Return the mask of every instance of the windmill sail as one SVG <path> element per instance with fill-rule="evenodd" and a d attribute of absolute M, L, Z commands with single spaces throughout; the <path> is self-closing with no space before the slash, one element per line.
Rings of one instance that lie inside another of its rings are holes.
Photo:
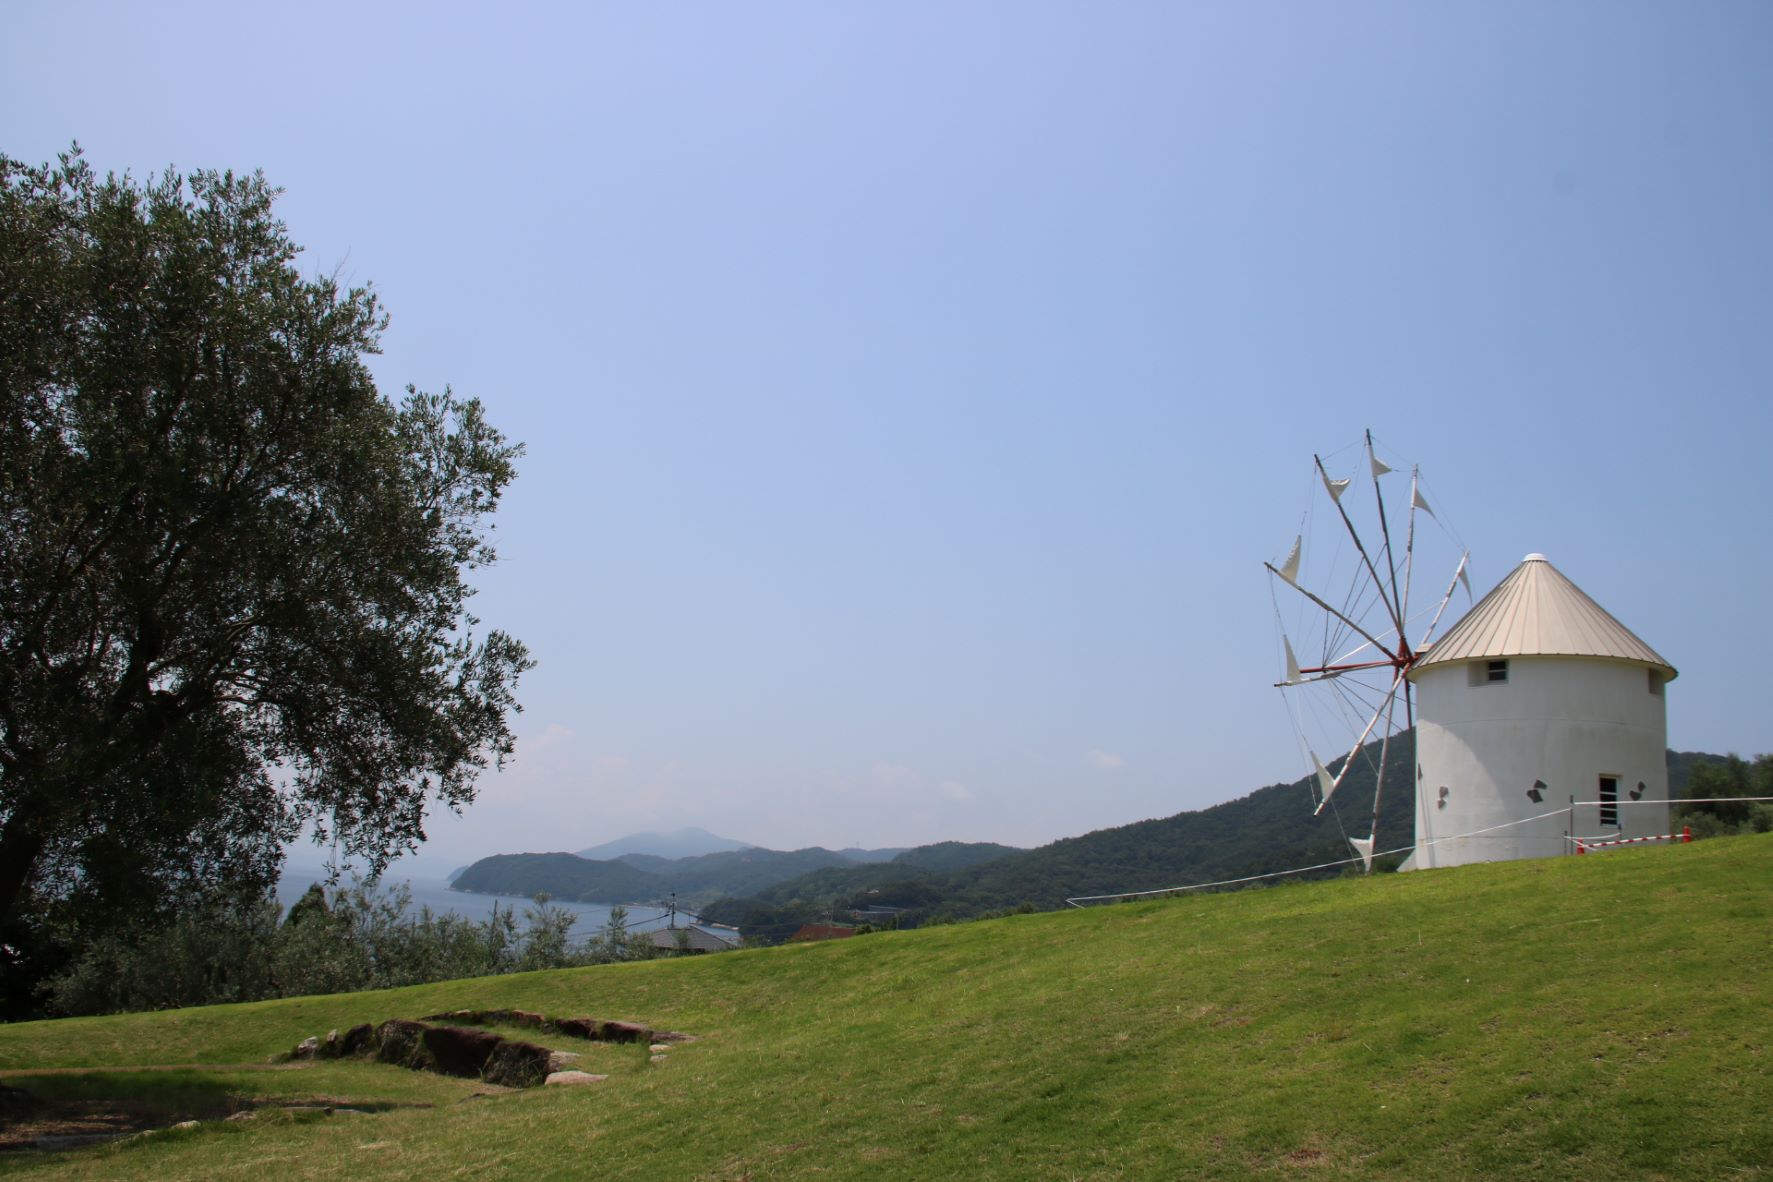
<path fill-rule="evenodd" d="M 1470 596 L 1469 556 L 1449 525 L 1438 518 L 1415 466 L 1380 458 L 1371 431 L 1357 446 L 1367 463 L 1353 457 L 1356 448 L 1339 448 L 1329 454 L 1343 476 L 1333 475 L 1322 453 L 1311 456 L 1318 481 L 1307 486 L 1308 504 L 1292 545 L 1280 562 L 1265 562 L 1285 667 L 1285 680 L 1273 679 L 1283 693 L 1305 762 L 1316 814 L 1351 811 L 1350 799 L 1333 800 L 1344 781 L 1354 781 L 1365 835 L 1349 839 L 1363 869 L 1371 873 L 1388 778 L 1397 790 L 1418 791 L 1413 778 L 1397 776 L 1390 763 L 1407 749 L 1415 722 L 1410 675 L 1431 644 L 1462 584 Z M 1305 535 L 1310 535 L 1312 568 L 1304 568 Z M 1430 570 L 1433 585 L 1414 586 Z M 1385 477 L 1408 478 L 1408 490 Z M 1330 752 L 1328 765 L 1317 753 Z"/>
<path fill-rule="evenodd" d="M 1282 578 L 1292 584 L 1297 585 L 1297 577 L 1301 561 L 1302 535 L 1296 535 L 1295 541 L 1288 556 L 1278 571 Z"/>
<path fill-rule="evenodd" d="M 1317 808 L 1320 812 L 1338 786 L 1339 782 L 1336 778 L 1332 776 L 1315 752 L 1311 752 L 1311 756 L 1320 788 L 1320 798 Z"/>
<path fill-rule="evenodd" d="M 1370 873 L 1375 841 L 1374 835 L 1366 838 L 1348 838 L 1350 843 L 1361 857 L 1364 872 Z"/>

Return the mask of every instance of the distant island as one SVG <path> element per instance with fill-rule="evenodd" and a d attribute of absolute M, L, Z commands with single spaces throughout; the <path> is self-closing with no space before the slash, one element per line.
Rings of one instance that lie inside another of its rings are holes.
<path fill-rule="evenodd" d="M 817 871 L 892 866 L 901 874 L 918 874 L 934 869 L 957 869 L 1020 852 L 1016 847 L 990 843 L 945 842 L 908 849 L 850 849 L 835 851 L 818 847 L 783 852 L 735 842 L 698 830 L 681 830 L 672 835 L 638 834 L 577 853 L 560 852 L 504 854 L 484 858 L 463 869 L 450 883 L 455 890 L 483 894 L 529 897 L 544 892 L 556 899 L 595 903 L 653 902 L 674 894 L 682 905 L 694 907 L 725 897 L 748 896 Z M 730 848 L 677 857 L 639 851 L 650 845 L 682 846 L 685 833 L 705 842 L 729 843 Z M 633 851 L 602 858 L 587 855 L 613 850 Z"/>

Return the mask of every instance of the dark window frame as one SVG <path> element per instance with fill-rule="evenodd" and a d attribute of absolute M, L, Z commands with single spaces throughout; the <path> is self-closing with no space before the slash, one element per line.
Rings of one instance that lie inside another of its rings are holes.
<path fill-rule="evenodd" d="M 1599 824 L 1604 827 L 1610 826 L 1616 828 L 1620 828 L 1618 802 L 1621 777 L 1603 774 L 1599 776 Z"/>
<path fill-rule="evenodd" d="M 1471 662 L 1468 668 L 1469 685 L 1475 686 L 1507 684 L 1510 677 L 1509 661 L 1505 659 L 1490 659 Z"/>

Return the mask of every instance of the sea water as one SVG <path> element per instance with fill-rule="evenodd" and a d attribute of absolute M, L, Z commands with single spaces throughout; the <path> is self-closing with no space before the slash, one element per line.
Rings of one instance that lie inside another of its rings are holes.
<path fill-rule="evenodd" d="M 490 918 L 495 906 L 502 911 L 514 910 L 520 929 L 524 924 L 524 911 L 534 905 L 531 899 L 494 896 L 452 890 L 445 879 L 390 875 L 383 879 L 382 894 L 403 883 L 410 891 L 410 910 L 415 913 L 422 907 L 429 907 L 434 914 L 453 912 L 474 922 Z M 589 939 L 605 926 L 611 914 L 611 905 L 551 900 L 548 906 L 562 908 L 577 917 L 568 937 L 576 942 Z M 316 882 L 324 882 L 325 872 L 316 868 L 287 867 L 277 887 L 277 900 L 282 907 L 289 908 Z M 664 926 L 668 913 L 662 908 L 626 904 L 628 931 L 645 932 Z M 697 921 L 694 916 L 680 910 L 676 921 L 679 926 Z"/>

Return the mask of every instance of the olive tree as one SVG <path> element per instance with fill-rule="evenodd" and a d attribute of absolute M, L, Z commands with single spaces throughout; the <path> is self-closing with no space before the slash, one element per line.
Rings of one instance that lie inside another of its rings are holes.
<path fill-rule="evenodd" d="M 226 885 L 250 896 L 273 882 L 284 846 L 306 828 L 375 869 L 421 840 L 432 803 L 459 809 L 473 799 L 476 773 L 511 754 L 515 682 L 532 663 L 521 643 L 470 615 L 464 573 L 494 561 L 488 521 L 522 451 L 489 425 L 477 401 L 409 389 L 398 402 L 380 395 L 365 364 L 387 322 L 373 291 L 303 274 L 265 178 L 213 172 L 99 178 L 76 149 L 41 167 L 0 157 L 0 957 L 21 957 L 19 932 L 45 912 L 111 918 Z"/>

